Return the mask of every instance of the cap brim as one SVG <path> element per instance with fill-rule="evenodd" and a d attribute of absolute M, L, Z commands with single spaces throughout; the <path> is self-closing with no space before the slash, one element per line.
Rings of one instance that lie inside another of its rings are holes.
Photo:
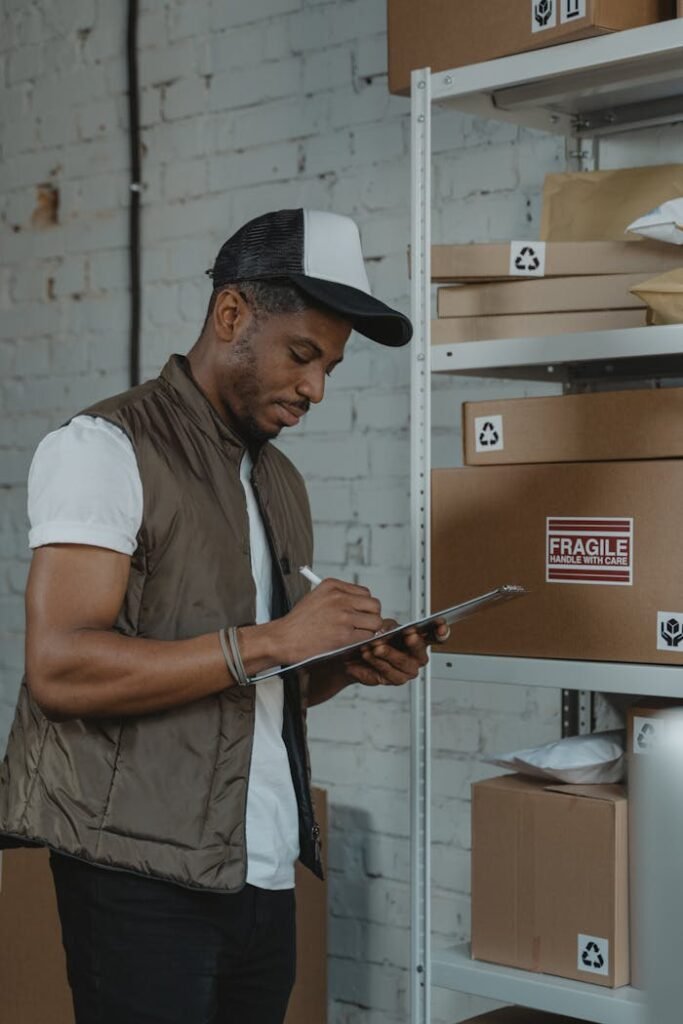
<path fill-rule="evenodd" d="M 361 290 L 334 282 L 299 274 L 289 274 L 290 279 L 302 290 L 322 304 L 350 321 L 356 331 L 376 342 L 390 347 L 399 347 L 408 343 L 412 337 L 413 329 L 410 320 L 403 314 L 395 310 Z"/>

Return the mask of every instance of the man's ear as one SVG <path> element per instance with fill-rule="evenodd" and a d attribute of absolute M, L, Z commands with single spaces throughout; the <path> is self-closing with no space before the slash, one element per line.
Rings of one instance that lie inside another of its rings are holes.
<path fill-rule="evenodd" d="M 220 340 L 229 342 L 234 340 L 244 329 L 252 314 L 243 297 L 237 289 L 227 288 L 220 292 L 214 305 L 213 314 L 213 327 L 216 335 Z"/>

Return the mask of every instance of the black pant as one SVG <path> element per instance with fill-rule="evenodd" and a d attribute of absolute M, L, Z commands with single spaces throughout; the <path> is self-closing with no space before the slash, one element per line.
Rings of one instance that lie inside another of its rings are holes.
<path fill-rule="evenodd" d="M 78 860 L 53 854 L 51 860 L 77 1024 L 282 1024 L 295 975 L 295 913 L 294 890 L 268 891 L 248 886 L 239 893 L 226 895 L 197 891 L 132 874 L 97 867 Z"/>

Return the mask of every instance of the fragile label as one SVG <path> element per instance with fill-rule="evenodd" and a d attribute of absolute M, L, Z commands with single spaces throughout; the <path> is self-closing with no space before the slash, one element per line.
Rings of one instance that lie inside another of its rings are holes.
<path fill-rule="evenodd" d="M 477 453 L 501 451 L 504 449 L 503 422 L 502 415 L 474 417 L 475 436 L 475 449 Z"/>
<path fill-rule="evenodd" d="M 536 277 L 541 277 L 545 275 L 546 254 L 546 242 L 520 241 L 511 241 L 510 246 L 509 276 Z"/>
<path fill-rule="evenodd" d="M 673 612 L 659 611 L 657 614 L 657 649 L 667 651 L 679 651 L 683 652 L 683 612 Z"/>
<path fill-rule="evenodd" d="M 562 24 L 575 21 L 586 17 L 586 0 L 560 0 L 561 5 L 560 20 Z"/>
<path fill-rule="evenodd" d="M 591 974 L 605 976 L 609 975 L 609 941 L 604 938 L 579 934 L 578 941 L 577 969 Z"/>
<path fill-rule="evenodd" d="M 531 29 L 533 34 L 550 28 L 555 27 L 557 19 L 557 0 L 531 0 Z"/>
<path fill-rule="evenodd" d="M 553 517 L 548 517 L 546 539 L 546 582 L 615 585 L 631 586 L 633 582 L 633 518 Z"/>

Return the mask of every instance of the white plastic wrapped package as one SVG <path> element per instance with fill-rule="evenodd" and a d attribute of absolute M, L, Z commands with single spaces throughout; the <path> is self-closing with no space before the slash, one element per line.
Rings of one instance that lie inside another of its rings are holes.
<path fill-rule="evenodd" d="M 498 756 L 483 758 L 486 762 L 524 774 L 544 779 L 578 785 L 587 784 L 608 784 L 622 782 L 624 775 L 625 735 L 623 729 L 599 733 L 569 737 L 538 747 Z"/>
<path fill-rule="evenodd" d="M 637 219 L 628 225 L 627 230 L 646 238 L 678 245 L 683 245 L 683 197 L 669 200 L 654 209 L 644 216 Z"/>

